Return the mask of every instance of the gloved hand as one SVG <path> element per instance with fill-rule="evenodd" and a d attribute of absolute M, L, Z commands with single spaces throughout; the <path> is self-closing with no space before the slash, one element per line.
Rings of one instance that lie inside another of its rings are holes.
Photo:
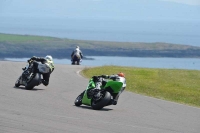
<path fill-rule="evenodd" d="M 28 62 L 28 63 L 32 60 L 30 59 L 26 61 Z"/>
<path fill-rule="evenodd" d="M 102 78 L 109 78 L 109 76 L 107 75 L 101 75 Z"/>
<path fill-rule="evenodd" d="M 32 60 L 36 60 L 36 56 L 34 56 L 30 59 Z"/>

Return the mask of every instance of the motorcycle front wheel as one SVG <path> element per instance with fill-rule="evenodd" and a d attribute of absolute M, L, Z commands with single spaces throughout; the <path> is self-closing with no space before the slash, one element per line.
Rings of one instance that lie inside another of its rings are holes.
<path fill-rule="evenodd" d="M 22 76 L 20 76 L 15 83 L 15 87 L 19 87 L 20 85 L 20 81 L 19 81 L 21 77 Z"/>
<path fill-rule="evenodd" d="M 74 103 L 77 107 L 78 106 L 82 105 L 82 96 L 80 95 L 75 99 Z"/>

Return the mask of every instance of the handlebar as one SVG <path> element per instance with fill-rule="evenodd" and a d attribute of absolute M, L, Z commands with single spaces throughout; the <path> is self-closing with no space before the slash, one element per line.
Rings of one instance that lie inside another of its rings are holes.
<path fill-rule="evenodd" d="M 33 62 L 33 61 L 34 60 L 30 59 L 26 61 L 29 63 L 29 64 Z"/>

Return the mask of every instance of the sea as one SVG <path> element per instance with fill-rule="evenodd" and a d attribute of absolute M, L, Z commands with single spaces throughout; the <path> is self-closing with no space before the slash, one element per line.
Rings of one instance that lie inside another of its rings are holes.
<path fill-rule="evenodd" d="M 111 65 L 118 66 L 133 67 L 148 68 L 173 69 L 177 69 L 196 70 L 200 70 L 200 58 L 150 58 L 130 57 L 126 57 L 108 56 L 88 56 L 86 57 L 91 59 L 89 60 L 85 60 L 83 59 L 81 63 L 82 66 L 90 67 L 103 66 Z M 71 60 L 67 59 L 54 59 L 54 63 L 57 64 L 65 64 L 69 65 L 71 64 Z M 29 59 L 27 58 L 5 58 L 5 60 L 12 61 L 16 61 L 25 62 Z"/>
<path fill-rule="evenodd" d="M 71 19 L 67 19 L 63 21 L 57 20 L 53 20 L 46 22 L 47 20 L 43 22 L 42 20 L 37 23 L 34 19 L 24 21 L 22 20 L 16 21 L 12 19 L 8 19 L 4 18 L 4 21 L 0 21 L 0 33 L 16 34 L 25 35 L 31 35 L 48 36 L 62 38 L 74 39 L 83 40 L 109 41 L 124 42 L 148 42 L 146 43 L 161 42 L 185 45 L 196 46 L 200 47 L 200 21 L 194 21 L 189 22 L 185 21 L 171 21 L 128 21 L 124 20 L 119 21 L 93 20 L 85 20 L 81 19 L 77 20 Z M 12 22 L 15 21 L 15 23 Z"/>

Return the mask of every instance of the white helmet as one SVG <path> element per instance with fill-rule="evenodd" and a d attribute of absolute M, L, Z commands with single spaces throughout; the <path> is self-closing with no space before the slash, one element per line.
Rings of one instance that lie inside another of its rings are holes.
<path fill-rule="evenodd" d="M 48 55 L 44 58 L 50 61 L 53 61 L 53 59 L 51 55 Z"/>

